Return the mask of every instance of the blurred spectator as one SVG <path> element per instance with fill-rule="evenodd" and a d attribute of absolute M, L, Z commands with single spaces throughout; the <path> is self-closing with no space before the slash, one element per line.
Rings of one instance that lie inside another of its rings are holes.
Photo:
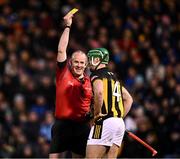
<path fill-rule="evenodd" d="M 51 138 L 51 129 L 54 122 L 54 116 L 53 118 L 54 115 L 50 112 L 46 112 L 44 119 L 44 120 L 41 125 L 40 128 L 40 135 L 44 137 L 46 140 L 50 142 Z"/>
<path fill-rule="evenodd" d="M 29 141 L 35 145 L 37 141 L 40 127 L 40 125 L 39 121 L 40 121 L 37 113 L 32 111 L 31 112 L 30 111 L 28 115 L 28 119 L 27 121 L 24 125 L 23 129 L 26 136 L 28 140 Z"/>
<path fill-rule="evenodd" d="M 35 112 L 37 115 L 39 119 L 40 117 L 40 119 L 44 117 L 45 114 L 48 109 L 48 105 L 47 105 L 45 97 L 42 95 L 38 95 L 35 99 L 35 104 L 32 105 L 30 109 L 30 111 Z"/>

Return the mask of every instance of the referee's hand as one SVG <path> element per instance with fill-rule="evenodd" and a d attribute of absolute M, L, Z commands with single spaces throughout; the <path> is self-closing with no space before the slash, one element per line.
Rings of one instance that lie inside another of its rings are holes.
<path fill-rule="evenodd" d="M 72 19 L 74 14 L 79 10 L 75 8 L 70 11 L 63 17 L 65 25 L 70 27 L 72 23 Z"/>

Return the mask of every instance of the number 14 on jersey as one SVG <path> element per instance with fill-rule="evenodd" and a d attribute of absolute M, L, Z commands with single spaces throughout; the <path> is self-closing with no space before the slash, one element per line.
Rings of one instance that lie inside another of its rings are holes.
<path fill-rule="evenodd" d="M 120 88 L 120 82 L 118 81 L 116 81 L 114 85 L 113 92 L 113 96 L 117 97 L 117 102 L 121 101 L 120 100 L 121 95 Z"/>

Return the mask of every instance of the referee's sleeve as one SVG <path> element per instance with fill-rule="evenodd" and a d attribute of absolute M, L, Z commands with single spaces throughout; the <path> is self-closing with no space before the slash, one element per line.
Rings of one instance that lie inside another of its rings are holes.
<path fill-rule="evenodd" d="M 61 69 L 65 67 L 67 62 L 67 60 L 66 60 L 62 62 L 58 62 L 57 60 L 57 65 L 59 69 Z"/>

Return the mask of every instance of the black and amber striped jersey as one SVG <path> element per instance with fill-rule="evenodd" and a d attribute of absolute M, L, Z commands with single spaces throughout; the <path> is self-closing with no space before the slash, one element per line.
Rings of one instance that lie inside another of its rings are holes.
<path fill-rule="evenodd" d="M 95 80 L 99 79 L 103 81 L 103 104 L 101 109 L 101 113 L 103 114 L 107 114 L 108 116 L 119 117 L 123 117 L 124 115 L 124 108 L 122 96 L 122 87 L 121 83 L 120 83 L 112 72 L 108 71 L 108 69 L 106 68 L 102 68 L 97 70 L 91 73 L 91 79 L 92 85 Z"/>

